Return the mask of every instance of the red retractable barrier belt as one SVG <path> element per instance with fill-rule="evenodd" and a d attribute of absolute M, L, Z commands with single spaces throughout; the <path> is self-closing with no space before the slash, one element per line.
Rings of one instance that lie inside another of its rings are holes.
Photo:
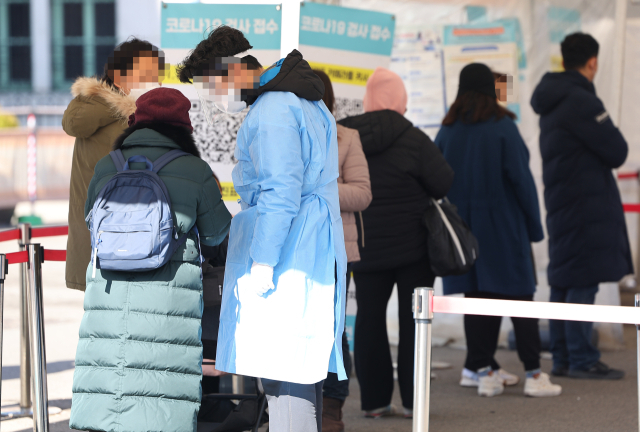
<path fill-rule="evenodd" d="M 58 236 L 68 235 L 68 226 L 52 226 L 50 227 L 40 227 L 31 229 L 31 238 L 43 237 Z"/>
<path fill-rule="evenodd" d="M 24 263 L 28 262 L 28 255 L 27 251 L 20 251 L 22 252 L 8 253 L 7 252 L 6 257 L 9 264 L 13 264 Z"/>
<path fill-rule="evenodd" d="M 45 249 L 44 252 L 44 261 L 66 261 L 66 250 L 53 250 Z"/>
<path fill-rule="evenodd" d="M 623 208 L 624 212 L 627 212 L 640 213 L 640 204 L 623 204 Z"/>
<path fill-rule="evenodd" d="M 640 324 L 640 308 L 632 307 L 589 305 L 578 304 L 522 301 L 477 299 L 443 296 L 433 296 L 433 312 L 440 313 L 463 314 L 530 318 L 614 323 L 631 324 Z"/>
<path fill-rule="evenodd" d="M 20 239 L 20 230 L 18 229 L 10 229 L 12 230 L 0 231 L 0 242 L 8 241 L 12 240 L 16 240 Z"/>
<path fill-rule="evenodd" d="M 618 173 L 618 179 L 632 179 L 640 177 L 638 172 L 633 172 L 631 173 Z"/>

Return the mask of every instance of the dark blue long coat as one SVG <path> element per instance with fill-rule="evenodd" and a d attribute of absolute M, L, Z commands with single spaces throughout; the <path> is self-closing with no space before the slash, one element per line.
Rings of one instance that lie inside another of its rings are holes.
<path fill-rule="evenodd" d="M 479 257 L 471 271 L 464 275 L 444 278 L 444 294 L 450 294 L 480 291 L 515 296 L 532 295 L 535 291 L 535 276 L 530 243 L 542 240 L 543 235 L 536 189 L 529 167 L 529 152 L 519 133 L 515 124 L 509 117 L 497 121 L 493 120 L 471 124 L 465 124 L 459 121 L 450 126 L 443 126 L 434 141 L 442 151 L 445 158 L 456 174 L 448 197 L 458 208 L 459 215 L 465 220 L 479 242 Z"/>
<path fill-rule="evenodd" d="M 550 285 L 558 288 L 594 286 L 602 282 L 618 281 L 633 270 L 627 231 L 620 196 L 612 170 L 622 165 L 627 157 L 628 147 L 624 138 L 611 120 L 602 103 L 596 95 L 594 86 L 576 70 L 562 73 L 549 73 L 544 76 L 532 96 L 531 105 L 540 116 L 540 146 L 543 163 L 544 194 L 547 213 L 547 226 L 549 237 L 549 255 L 548 280 Z"/>

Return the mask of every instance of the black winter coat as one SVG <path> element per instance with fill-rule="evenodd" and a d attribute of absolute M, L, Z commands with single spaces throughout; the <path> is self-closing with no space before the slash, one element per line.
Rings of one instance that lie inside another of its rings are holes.
<path fill-rule="evenodd" d="M 540 146 L 543 163 L 544 194 L 547 213 L 547 226 L 549 237 L 549 254 L 548 281 L 551 286 L 560 288 L 593 286 L 603 282 L 619 281 L 625 275 L 633 273 L 633 268 L 626 225 L 619 192 L 612 171 L 623 164 L 628 154 L 628 146 L 620 131 L 616 128 L 595 92 L 595 86 L 576 70 L 560 73 L 547 73 L 542 79 L 533 94 L 531 104 L 536 113 L 540 114 Z"/>
<path fill-rule="evenodd" d="M 362 214 L 362 221 L 356 217 L 359 232 L 363 233 L 363 239 L 359 243 L 361 261 L 352 264 L 353 270 L 366 272 L 390 269 L 424 260 L 427 267 L 426 230 L 422 223 L 422 218 L 427 208 L 429 197 L 440 198 L 444 197 L 452 184 L 454 173 L 430 138 L 399 113 L 389 110 L 382 110 L 344 119 L 338 122 L 344 126 L 358 130 L 369 168 L 373 200 L 370 205 Z"/>

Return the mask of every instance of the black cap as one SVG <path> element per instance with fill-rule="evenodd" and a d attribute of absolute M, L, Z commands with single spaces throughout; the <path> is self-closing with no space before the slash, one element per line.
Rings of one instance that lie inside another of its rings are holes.
<path fill-rule="evenodd" d="M 495 81 L 493 73 L 486 65 L 479 63 L 473 63 L 464 67 L 460 72 L 459 87 L 457 97 L 469 91 L 476 91 L 482 94 L 496 98 L 497 96 L 495 90 Z"/>

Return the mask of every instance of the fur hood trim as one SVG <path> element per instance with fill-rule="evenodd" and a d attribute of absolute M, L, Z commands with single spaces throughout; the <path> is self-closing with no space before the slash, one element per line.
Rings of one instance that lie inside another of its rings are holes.
<path fill-rule="evenodd" d="M 122 94 L 118 91 L 114 91 L 112 87 L 106 83 L 101 81 L 94 77 L 79 77 L 71 87 L 71 93 L 73 97 L 81 96 L 88 98 L 98 97 L 105 101 L 110 108 L 111 112 L 121 120 L 128 120 L 129 116 L 135 112 L 136 108 L 135 99 L 131 96 Z"/>

